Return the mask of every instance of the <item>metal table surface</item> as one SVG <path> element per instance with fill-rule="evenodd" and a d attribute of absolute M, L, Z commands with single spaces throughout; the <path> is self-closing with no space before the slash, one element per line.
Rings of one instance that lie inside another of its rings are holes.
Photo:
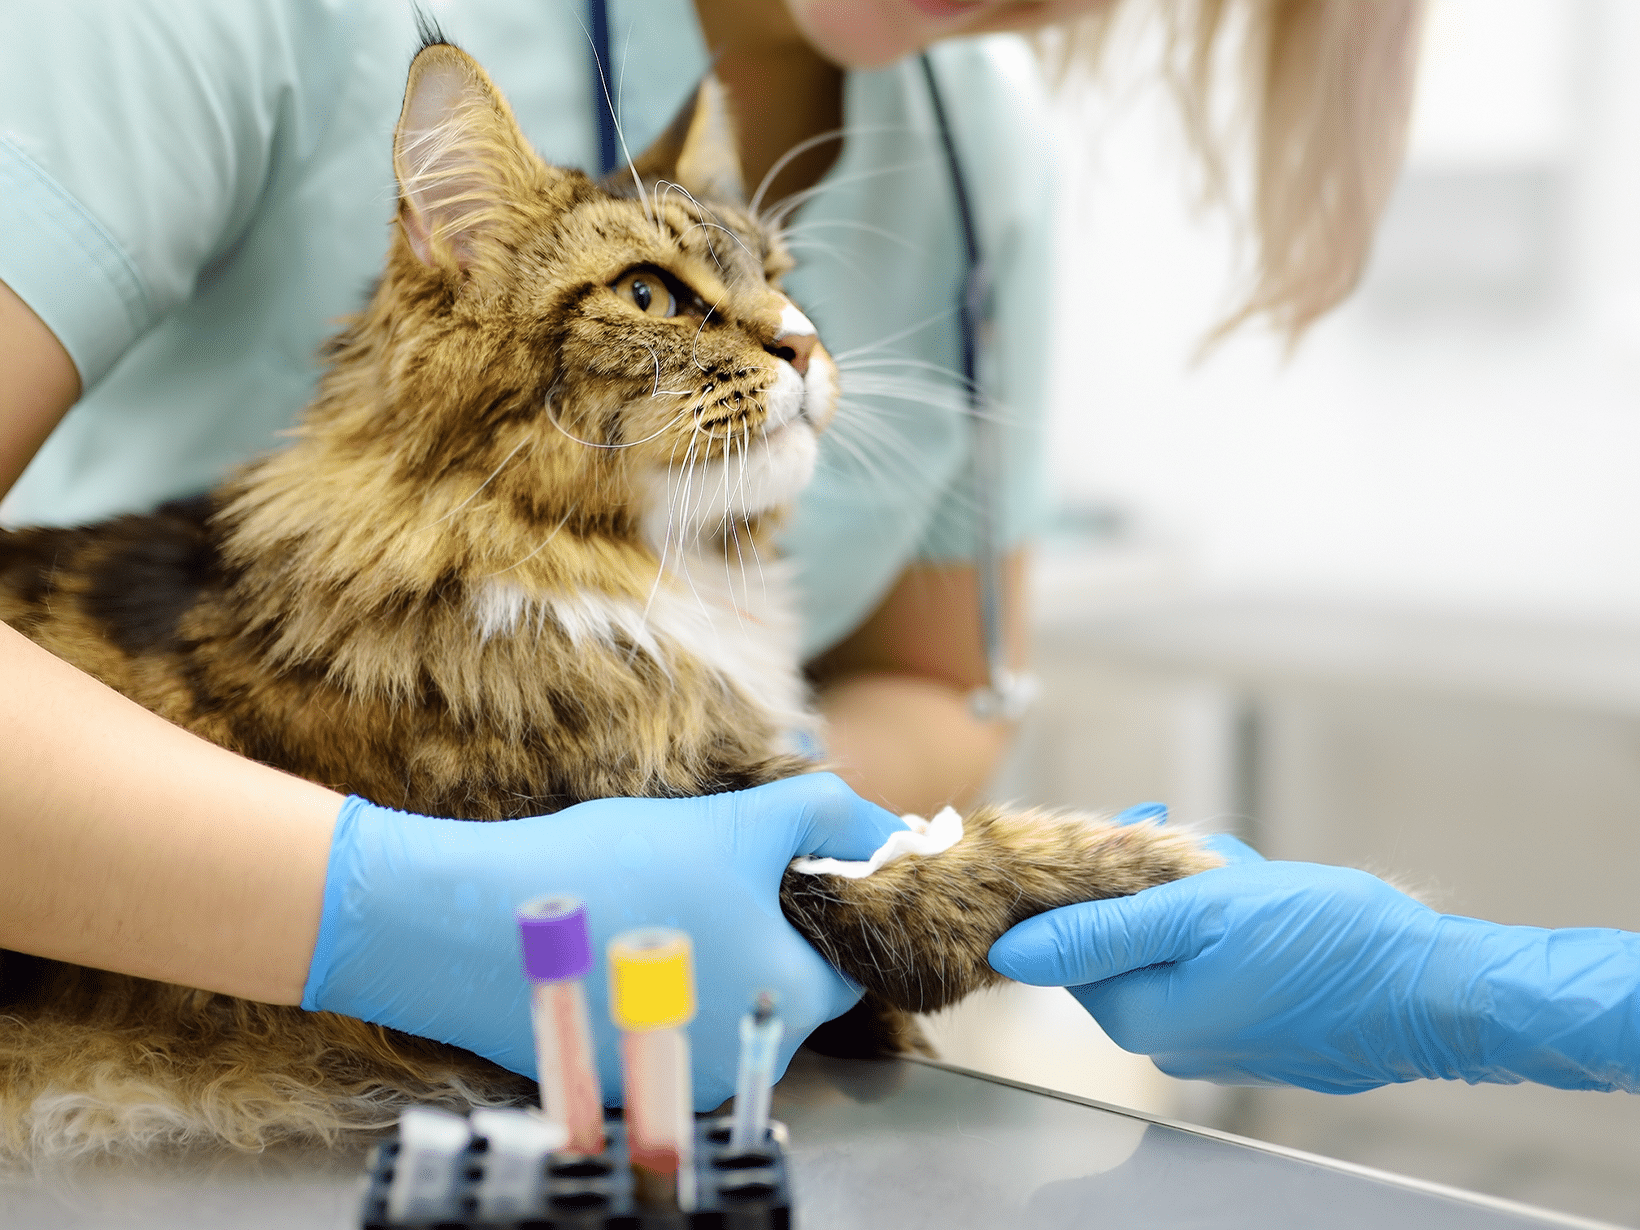
<path fill-rule="evenodd" d="M 1206 1230 L 1416 1227 L 1429 1230 L 1526 1230 L 1531 1227 L 1598 1227 L 1596 1223 L 1391 1176 L 920 1061 L 872 1063 L 823 1059 L 802 1052 L 776 1091 L 775 1113 L 789 1125 L 798 1225 L 804 1230 L 853 1230 L 984 1227 Z M 355 1225 L 363 1152 L 353 1149 L 325 1152 L 274 1150 L 258 1155 L 193 1154 L 138 1161 L 101 1161 L 0 1178 L 0 1225 L 9 1230 L 68 1230 L 85 1227 L 239 1230 L 342 1230 Z"/>

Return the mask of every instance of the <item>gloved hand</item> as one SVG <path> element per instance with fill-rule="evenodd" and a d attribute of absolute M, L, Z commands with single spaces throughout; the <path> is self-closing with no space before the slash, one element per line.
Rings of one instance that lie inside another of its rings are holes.
<path fill-rule="evenodd" d="M 1210 839 L 1232 864 L 1125 897 L 1067 907 L 1034 917 L 1008 931 L 990 950 L 991 965 L 1005 976 L 1034 985 L 1066 985 L 1120 1047 L 1150 1056 L 1171 1075 L 1234 1084 L 1292 1084 L 1324 1092 L 1352 1092 L 1424 1077 L 1507 1083 L 1529 1080 L 1565 1088 L 1640 1091 L 1640 935 L 1605 929 L 1547 930 L 1441 915 L 1363 871 L 1301 863 L 1267 862 L 1232 837 Z"/>
<path fill-rule="evenodd" d="M 495 823 L 453 821 L 397 812 L 351 797 L 339 813 L 329 861 L 320 927 L 302 1007 L 338 1012 L 467 1048 L 521 1074 L 535 1075 L 535 1058 L 515 910 L 525 899 L 565 891 L 585 899 L 595 958 L 587 989 L 605 1099 L 617 1101 L 621 1088 L 614 1026 L 610 1023 L 603 951 L 612 934 L 640 925 L 674 925 L 690 933 L 694 947 L 699 1013 L 690 1027 L 696 1108 L 713 1108 L 735 1091 L 739 1019 L 759 989 L 775 990 L 785 1025 L 780 1071 L 809 1031 L 852 1006 L 861 993 L 832 969 L 783 918 L 778 905 L 778 884 L 790 859 L 805 854 L 864 860 L 904 822 L 860 798 L 832 774 L 808 774 L 746 791 L 683 799 L 607 799 L 581 804 L 552 815 Z"/>

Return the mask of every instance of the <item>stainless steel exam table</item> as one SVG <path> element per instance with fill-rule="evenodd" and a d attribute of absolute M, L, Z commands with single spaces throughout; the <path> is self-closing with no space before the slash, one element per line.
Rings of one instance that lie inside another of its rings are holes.
<path fill-rule="evenodd" d="M 919 1061 L 872 1063 L 832 1060 L 801 1054 L 776 1092 L 775 1113 L 790 1126 L 798 1226 L 805 1230 L 852 1230 L 987 1227 L 1177 1230 L 1523 1230 L 1530 1227 L 1597 1227 L 1597 1223 L 1407 1180 Z M 351 1150 L 326 1153 L 275 1151 L 256 1156 L 191 1155 L 129 1163 L 86 1164 L 0 1180 L 0 1226 L 8 1230 L 63 1230 L 98 1227 L 234 1230 L 345 1229 L 355 1225 L 363 1153 Z"/>

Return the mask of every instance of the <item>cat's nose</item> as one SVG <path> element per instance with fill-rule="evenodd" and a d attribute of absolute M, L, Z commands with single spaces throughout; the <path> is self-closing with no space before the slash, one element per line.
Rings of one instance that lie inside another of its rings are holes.
<path fill-rule="evenodd" d="M 806 374 L 811 355 L 817 342 L 817 336 L 813 333 L 788 333 L 776 337 L 773 343 L 765 346 L 767 352 L 789 362 L 800 376 Z"/>

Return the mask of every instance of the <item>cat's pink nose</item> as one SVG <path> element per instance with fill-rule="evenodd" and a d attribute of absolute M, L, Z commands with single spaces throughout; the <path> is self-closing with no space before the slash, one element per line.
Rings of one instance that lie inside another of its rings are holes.
<path fill-rule="evenodd" d="M 765 347 L 768 352 L 789 362 L 800 376 L 806 374 L 810 358 L 817 341 L 817 335 L 812 333 L 791 333 L 777 336 L 773 343 Z"/>

